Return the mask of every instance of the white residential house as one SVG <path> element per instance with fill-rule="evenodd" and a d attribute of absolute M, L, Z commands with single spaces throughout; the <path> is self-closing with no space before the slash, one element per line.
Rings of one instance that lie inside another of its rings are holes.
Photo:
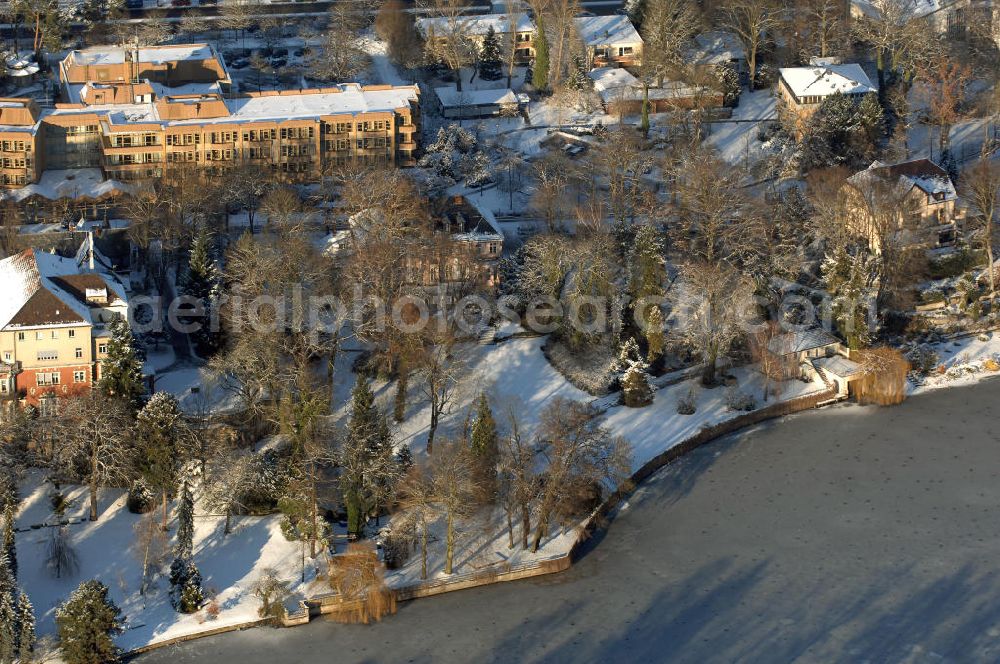
<path fill-rule="evenodd" d="M 442 115 L 447 118 L 480 118 L 500 115 L 509 116 L 516 115 L 521 107 L 522 103 L 527 104 L 527 97 L 516 93 L 508 88 L 488 89 L 465 89 L 458 91 L 455 86 L 435 87 L 435 93 L 441 103 Z"/>
<path fill-rule="evenodd" d="M 576 17 L 575 22 L 577 30 L 586 50 L 587 65 L 592 69 L 609 66 L 624 67 L 640 66 L 642 60 L 643 40 L 627 16 L 617 15 Z"/>
<path fill-rule="evenodd" d="M 790 116 L 791 124 L 800 136 L 809 118 L 815 113 L 826 98 L 838 93 L 858 99 L 877 90 L 859 64 L 834 64 L 829 60 L 814 59 L 813 65 L 802 67 L 781 68 L 778 84 L 778 95 L 782 102 L 783 112 Z"/>
<path fill-rule="evenodd" d="M 728 31 L 717 30 L 699 34 L 694 37 L 692 46 L 684 52 L 688 61 L 700 67 L 704 67 L 726 65 L 732 67 L 743 80 L 748 76 L 748 64 L 744 47 L 738 36 Z"/>
<path fill-rule="evenodd" d="M 456 18 L 446 17 L 431 17 L 421 18 L 416 21 L 417 30 L 425 40 L 446 39 L 459 35 L 470 40 L 477 49 L 481 48 L 483 40 L 491 27 L 499 38 L 502 52 L 505 56 L 509 53 L 508 49 L 512 44 L 515 49 L 515 61 L 519 64 L 526 64 L 535 57 L 534 45 L 535 25 L 526 13 L 517 14 L 489 14 L 460 16 Z"/>

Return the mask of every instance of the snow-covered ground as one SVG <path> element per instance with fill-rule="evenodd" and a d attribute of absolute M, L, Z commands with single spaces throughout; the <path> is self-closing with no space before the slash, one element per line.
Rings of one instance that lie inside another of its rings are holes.
<path fill-rule="evenodd" d="M 155 391 L 167 391 L 175 396 L 181 409 L 188 414 L 201 415 L 208 413 L 218 414 L 233 411 L 240 407 L 239 399 L 230 391 L 225 389 L 214 372 L 206 367 L 195 366 L 189 363 L 183 363 L 157 374 L 154 386 Z"/>
<path fill-rule="evenodd" d="M 186 616 L 175 611 L 169 602 L 165 568 L 143 595 L 139 594 L 141 579 L 141 560 L 130 550 L 137 538 L 132 526 L 142 517 L 127 512 L 124 491 L 106 490 L 100 492 L 98 521 L 77 523 L 88 514 L 88 494 L 84 487 L 62 487 L 72 504 L 65 514 L 74 521 L 67 527 L 80 565 L 77 573 L 55 579 L 45 565 L 45 550 L 52 528 L 30 529 L 36 524 L 53 523 L 48 495 L 51 488 L 38 473 L 31 473 L 22 484 L 23 503 L 17 518 L 18 527 L 29 530 L 17 533 L 19 579 L 37 611 L 39 636 L 55 634 L 55 610 L 83 580 L 98 579 L 108 586 L 111 598 L 120 606 L 127 622 L 126 630 L 115 641 L 126 650 L 191 633 L 256 620 L 259 602 L 248 592 L 265 567 L 275 568 L 298 594 L 306 591 L 300 583 L 300 547 L 281 536 L 278 517 L 234 517 L 232 534 L 223 536 L 224 518 L 195 514 L 194 560 L 201 572 L 207 596 L 214 596 L 221 609 L 217 619 L 209 620 L 204 611 Z M 307 584 L 314 577 L 307 564 Z"/>
<path fill-rule="evenodd" d="M 769 88 L 752 92 L 744 91 L 740 98 L 739 106 L 733 109 L 732 119 L 708 123 L 709 133 L 706 143 L 716 149 L 720 157 L 731 164 L 738 165 L 752 164 L 760 157 L 761 144 L 757 137 L 759 130 L 764 123 L 777 120 L 776 99 Z"/>
<path fill-rule="evenodd" d="M 1000 375 L 997 371 L 991 371 L 987 361 L 992 359 L 992 366 L 1000 366 L 1000 330 L 932 345 L 938 356 L 938 368 L 922 379 L 919 385 L 909 384 L 909 394 L 916 394 L 940 388 L 971 384 L 985 378 Z"/>

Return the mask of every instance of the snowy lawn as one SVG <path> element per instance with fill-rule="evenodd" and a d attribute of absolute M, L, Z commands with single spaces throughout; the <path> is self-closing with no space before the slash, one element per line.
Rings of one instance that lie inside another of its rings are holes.
<path fill-rule="evenodd" d="M 711 389 L 700 387 L 698 377 L 655 391 L 653 404 L 643 408 L 613 407 L 607 411 L 602 423 L 614 433 L 622 436 L 631 443 L 633 454 L 632 466 L 634 471 L 659 454 L 695 434 L 701 429 L 744 414 L 727 408 L 726 397 L 729 388 L 722 386 Z M 737 390 L 753 395 L 758 409 L 778 400 L 787 400 L 827 389 L 820 379 L 807 383 L 795 379 L 781 382 L 781 394 L 776 398 L 772 395 L 768 404 L 763 401 L 763 376 L 750 366 L 732 370 L 738 381 Z M 677 414 L 677 402 L 693 391 L 698 409 L 691 415 Z M 773 380 L 769 388 L 773 393 L 774 385 Z"/>
<path fill-rule="evenodd" d="M 576 542 L 582 522 L 573 526 L 557 527 L 543 540 L 538 552 L 521 549 L 519 521 L 514 524 L 515 547 L 510 548 L 504 513 L 500 510 L 485 510 L 478 515 L 459 521 L 456 527 L 456 538 L 453 565 L 453 574 L 470 574 L 504 563 L 513 566 L 555 558 L 565 555 Z M 428 580 L 449 578 L 444 572 L 446 552 L 446 520 L 443 512 L 429 525 L 428 548 Z M 394 589 L 415 585 L 421 582 L 421 555 L 419 542 L 404 566 L 386 573 L 386 583 Z"/>
<path fill-rule="evenodd" d="M 743 165 L 754 163 L 762 155 L 762 144 L 757 138 L 761 123 L 777 120 L 776 99 L 769 88 L 752 92 L 745 92 L 741 95 L 739 106 L 735 108 L 731 119 L 708 123 L 709 135 L 705 142 L 716 149 L 720 157 L 730 164 Z"/>
<path fill-rule="evenodd" d="M 181 409 L 187 414 L 202 414 L 209 413 L 220 414 L 234 411 L 240 408 L 240 399 L 221 385 L 216 374 L 210 369 L 185 363 L 175 366 L 169 370 L 158 374 L 153 387 L 157 391 L 167 391 L 175 396 Z"/>
<path fill-rule="evenodd" d="M 984 378 L 998 375 L 996 371 L 991 371 L 985 365 L 988 359 L 1000 364 L 1000 330 L 931 345 L 939 356 L 938 369 L 922 379 L 921 385 L 908 384 L 908 390 L 911 395 L 939 388 L 970 384 Z"/>
<path fill-rule="evenodd" d="M 248 591 L 264 568 L 272 567 L 300 593 L 306 588 L 300 585 L 300 546 L 286 541 L 280 532 L 278 517 L 234 517 L 232 534 L 223 536 L 224 518 L 205 516 L 198 509 L 195 520 L 194 559 L 202 574 L 207 597 L 214 593 L 221 609 L 218 619 L 208 620 L 204 611 L 189 615 L 177 613 L 169 604 L 166 568 L 154 581 L 143 596 L 139 594 L 141 582 L 141 562 L 129 550 L 136 538 L 132 527 L 141 517 L 126 510 L 124 491 L 102 490 L 99 502 L 99 519 L 95 522 L 76 523 L 78 518 L 86 518 L 89 503 L 86 489 L 82 487 L 62 487 L 72 504 L 66 514 L 75 522 L 67 527 L 79 562 L 78 572 L 56 580 L 45 566 L 45 551 L 51 528 L 29 529 L 32 525 L 53 522 L 48 497 L 50 487 L 37 472 L 26 477 L 21 489 L 24 498 L 17 520 L 18 527 L 28 529 L 17 534 L 19 577 L 37 612 L 39 636 L 55 634 L 55 610 L 83 580 L 95 578 L 108 585 L 112 599 L 118 604 L 126 618 L 127 628 L 116 640 L 121 647 L 129 649 L 175 637 L 224 626 L 256 620 L 259 602 Z M 307 581 L 313 579 L 307 560 Z"/>

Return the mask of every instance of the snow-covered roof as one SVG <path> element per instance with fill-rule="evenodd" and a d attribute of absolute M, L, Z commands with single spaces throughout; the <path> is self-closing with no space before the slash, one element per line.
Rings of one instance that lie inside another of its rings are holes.
<path fill-rule="evenodd" d="M 453 20 L 447 17 L 430 17 L 418 19 L 416 25 L 421 34 L 426 36 L 432 33 L 439 35 L 446 35 L 451 34 L 453 30 L 459 34 L 481 36 L 486 35 L 491 26 L 496 34 L 508 34 L 513 20 L 516 32 L 533 32 L 536 28 L 528 14 L 521 13 L 516 15 L 502 14 L 490 14 L 462 16 Z"/>
<path fill-rule="evenodd" d="M 19 202 L 31 196 L 36 195 L 52 200 L 64 198 L 84 198 L 99 199 L 107 195 L 131 192 L 131 187 L 116 180 L 105 180 L 100 170 L 95 167 L 69 170 L 45 170 L 37 182 L 17 189 L 3 192 L 3 197 Z"/>
<path fill-rule="evenodd" d="M 616 15 L 579 17 L 575 18 L 577 29 L 584 44 L 591 47 L 598 46 L 622 44 L 630 45 L 641 44 L 643 40 L 627 16 L 614 14 Z"/>
<path fill-rule="evenodd" d="M 826 331 L 820 328 L 790 332 L 780 335 L 770 340 L 768 350 L 777 355 L 785 355 L 809 351 L 839 343 L 838 339 Z"/>
<path fill-rule="evenodd" d="M 518 97 L 513 91 L 507 88 L 493 89 L 478 89 L 457 91 L 454 86 L 446 86 L 433 89 L 445 108 L 452 108 L 466 106 L 513 105 L 518 104 Z"/>
<path fill-rule="evenodd" d="M 216 57 L 212 48 L 209 44 L 191 44 L 147 47 L 139 49 L 139 62 L 157 64 L 190 60 L 208 60 Z M 71 52 L 70 56 L 75 64 L 82 65 L 108 65 L 123 64 L 125 60 L 125 50 L 120 47 L 108 46 L 97 46 Z"/>
<path fill-rule="evenodd" d="M 888 164 L 878 161 L 873 162 L 868 168 L 855 174 L 848 178 L 848 182 L 857 185 L 862 184 L 872 177 L 878 177 L 898 180 L 900 187 L 906 190 L 916 187 L 926 194 L 934 197 L 937 202 L 957 200 L 957 193 L 955 187 L 947 173 L 942 167 L 928 159 L 918 159 L 894 164 Z"/>
<path fill-rule="evenodd" d="M 418 98 L 418 89 L 414 86 L 397 86 L 380 90 L 364 89 L 360 84 L 351 83 L 334 86 L 339 92 L 306 92 L 299 94 L 287 94 L 231 98 L 224 101 L 231 115 L 217 118 L 168 121 L 168 125 L 175 125 L 256 121 L 318 118 L 325 115 L 350 114 L 373 112 L 390 112 L 407 107 Z"/>
<path fill-rule="evenodd" d="M 702 33 L 694 37 L 695 46 L 687 51 L 687 57 L 697 64 L 723 64 L 734 61 L 746 59 L 745 49 L 739 38 L 731 32 L 718 30 Z"/>
<path fill-rule="evenodd" d="M 862 374 L 864 370 L 862 366 L 851 360 L 840 355 L 836 355 L 831 357 L 818 358 L 813 360 L 813 364 L 823 369 L 824 371 L 841 378 L 848 378 Z"/>
<path fill-rule="evenodd" d="M 930 15 L 954 5 L 958 4 L 957 0 L 907 0 L 899 3 L 911 19 L 921 18 Z M 878 7 L 870 0 L 851 0 L 851 13 L 857 17 L 864 16 L 877 19 L 881 13 Z"/>
<path fill-rule="evenodd" d="M 783 68 L 780 69 L 781 77 L 796 97 L 818 96 L 825 97 L 839 92 L 843 94 L 862 94 L 876 91 L 876 89 L 859 64 L 853 64 Z"/>
<path fill-rule="evenodd" d="M 629 100 L 642 100 L 646 93 L 641 82 L 633 75 L 623 68 L 608 67 L 591 70 L 588 75 L 594 82 L 594 89 L 605 103 Z M 661 87 L 649 87 L 648 92 L 649 101 L 689 98 L 708 90 L 677 81 L 666 80 Z"/>
<path fill-rule="evenodd" d="M 0 261 L 0 329 L 16 329 L 57 325 L 94 324 L 90 308 L 85 301 L 86 290 L 107 289 L 110 304 L 123 304 L 126 300 L 123 287 L 101 274 L 90 272 L 80 267 L 75 259 L 67 258 L 33 249 L 29 249 Z"/>

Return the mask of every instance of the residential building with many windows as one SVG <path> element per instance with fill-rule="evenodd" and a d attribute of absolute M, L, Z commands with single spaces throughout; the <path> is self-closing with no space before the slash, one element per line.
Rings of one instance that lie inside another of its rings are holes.
<path fill-rule="evenodd" d="M 107 325 L 114 317 L 127 315 L 127 298 L 124 287 L 112 277 L 94 271 L 79 259 L 67 258 L 34 249 L 27 250 L 0 261 L 0 399 L 9 403 L 19 401 L 44 408 L 58 398 L 90 389 L 101 376 L 101 363 L 107 354 L 108 332 Z"/>
<path fill-rule="evenodd" d="M 66 101 L 46 110 L 25 99 L 0 99 L 0 187 L 13 188 L 37 182 L 44 171 L 100 168 L 107 179 L 125 181 L 164 176 L 173 168 L 194 166 L 215 174 L 246 163 L 271 170 L 278 179 L 314 180 L 331 167 L 360 162 L 404 166 L 415 164 L 419 132 L 418 87 L 404 86 L 344 84 L 318 89 L 270 91 L 235 95 L 229 94 L 229 77 L 223 61 L 210 46 L 195 44 L 132 50 L 104 48 L 73 52 L 60 64 Z"/>

